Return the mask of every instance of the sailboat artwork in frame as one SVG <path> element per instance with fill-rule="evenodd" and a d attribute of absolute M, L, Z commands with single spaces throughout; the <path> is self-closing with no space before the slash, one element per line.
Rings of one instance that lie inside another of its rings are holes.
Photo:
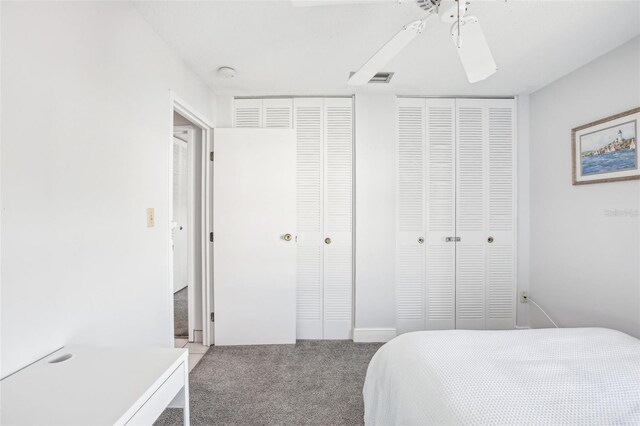
<path fill-rule="evenodd" d="M 640 174 L 638 150 L 638 129 L 640 121 L 640 107 L 618 114 L 572 129 L 573 185 L 640 179 Z"/>

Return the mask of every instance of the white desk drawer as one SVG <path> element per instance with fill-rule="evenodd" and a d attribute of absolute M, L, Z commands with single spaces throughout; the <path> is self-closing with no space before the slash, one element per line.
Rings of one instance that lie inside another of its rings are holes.
<path fill-rule="evenodd" d="M 182 391 L 185 384 L 187 367 L 184 361 L 175 370 L 157 390 L 152 395 L 132 417 L 125 423 L 128 425 L 152 425 L 155 421 L 174 399 L 178 393 Z"/>

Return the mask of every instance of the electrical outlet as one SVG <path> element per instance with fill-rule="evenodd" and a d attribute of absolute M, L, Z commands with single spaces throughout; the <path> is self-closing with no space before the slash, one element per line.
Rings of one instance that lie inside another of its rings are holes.
<path fill-rule="evenodd" d="M 528 292 L 526 291 L 521 291 L 520 294 L 520 303 L 528 303 Z"/>
<path fill-rule="evenodd" d="M 147 208 L 147 227 L 154 227 L 155 225 L 155 217 L 154 208 Z"/>

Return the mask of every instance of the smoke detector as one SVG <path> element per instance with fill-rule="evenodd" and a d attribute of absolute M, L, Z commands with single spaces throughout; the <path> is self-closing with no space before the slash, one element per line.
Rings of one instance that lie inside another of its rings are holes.
<path fill-rule="evenodd" d="M 231 78 L 235 77 L 236 72 L 235 69 L 231 68 L 232 67 L 222 66 L 224 67 L 220 67 L 217 71 L 217 76 L 223 78 Z"/>

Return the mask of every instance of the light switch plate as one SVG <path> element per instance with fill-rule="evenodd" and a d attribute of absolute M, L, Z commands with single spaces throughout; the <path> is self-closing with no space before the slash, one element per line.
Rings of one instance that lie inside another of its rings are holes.
<path fill-rule="evenodd" d="M 154 208 L 147 208 L 147 227 L 154 227 L 155 225 L 155 217 Z"/>

